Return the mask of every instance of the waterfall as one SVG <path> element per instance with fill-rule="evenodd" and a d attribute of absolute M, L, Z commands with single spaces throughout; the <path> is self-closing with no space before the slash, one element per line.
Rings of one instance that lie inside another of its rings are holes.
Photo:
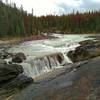
<path fill-rule="evenodd" d="M 63 53 L 65 64 L 66 62 L 69 63 L 73 63 L 71 59 L 64 53 Z"/>
<path fill-rule="evenodd" d="M 72 50 L 75 50 L 76 48 L 76 47 L 80 46 L 79 42 L 84 40 L 88 40 L 93 38 L 84 38 L 88 36 L 86 35 L 70 35 L 54 34 L 53 32 L 53 36 L 58 37 L 58 38 L 51 39 L 45 40 L 29 41 L 16 45 L 13 46 L 7 50 L 9 54 L 10 53 L 14 53 L 15 54 L 20 52 L 24 53 L 27 59 L 22 63 L 20 64 L 22 65 L 24 70 L 24 74 L 28 75 L 29 76 L 34 77 L 42 74 L 57 68 L 61 68 L 61 67 L 65 66 L 70 63 L 73 63 L 69 57 L 67 55 L 68 52 Z M 7 62 L 12 61 L 9 59 L 7 59 Z M 57 53 L 58 52 L 60 53 Z M 41 56 L 43 57 L 40 57 Z"/>
<path fill-rule="evenodd" d="M 33 59 L 32 56 L 30 59 L 26 60 L 27 61 L 20 64 L 23 66 L 24 72 L 25 75 L 33 77 L 38 76 L 44 73 L 46 73 L 54 69 L 62 67 L 68 64 L 68 63 L 72 63 L 72 61 L 63 53 L 57 53 L 59 54 L 54 54 L 47 56 L 42 57 Z"/>

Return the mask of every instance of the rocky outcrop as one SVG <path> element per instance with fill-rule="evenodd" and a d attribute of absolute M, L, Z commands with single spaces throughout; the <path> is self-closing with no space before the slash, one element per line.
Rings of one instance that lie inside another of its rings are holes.
<path fill-rule="evenodd" d="M 16 78 L 19 74 L 23 73 L 23 69 L 22 66 L 14 64 L 9 64 L 5 63 L 5 61 L 1 59 L 0 62 L 0 100 L 5 100 L 5 98 L 13 94 L 14 93 L 15 93 L 14 89 L 13 84 L 10 84 L 10 82 Z"/>
<path fill-rule="evenodd" d="M 24 71 L 22 66 L 21 65 L 13 64 L 7 64 L 3 63 L 6 61 L 1 60 L 0 65 L 0 100 L 6 100 L 4 99 L 16 93 L 21 89 L 31 84 L 32 82 L 33 84 L 33 79 L 30 77 L 24 75 L 23 72 Z"/>
<path fill-rule="evenodd" d="M 25 59 L 26 61 L 26 57 L 24 53 L 9 53 L 7 52 L 8 44 L 7 46 L 5 45 L 0 45 L 0 100 L 4 100 L 10 96 L 16 93 L 25 87 L 31 84 L 31 82 L 32 84 L 34 80 L 30 77 L 27 76 L 23 74 L 24 70 L 22 66 L 18 64 L 12 64 L 15 63 L 20 63 L 24 61 Z"/>
<path fill-rule="evenodd" d="M 15 88 L 17 88 L 21 89 L 27 86 L 32 83 L 33 83 L 34 80 L 30 77 L 27 76 L 23 74 L 19 74 L 21 75 L 18 75 L 18 77 L 16 77 L 12 82 L 14 86 L 15 84 Z"/>
<path fill-rule="evenodd" d="M 3 51 L 1 51 L 0 54 L 0 58 L 2 59 L 6 59 L 10 57 L 11 56 L 10 53 Z"/>
<path fill-rule="evenodd" d="M 11 47 L 10 46 L 9 44 L 2 44 L 4 43 L 0 44 L 0 59 L 5 59 L 9 57 L 10 55 L 11 54 L 7 52 L 7 49 Z"/>
<path fill-rule="evenodd" d="M 67 71 L 66 69 L 60 70 L 60 72 L 58 75 L 58 71 L 53 73 L 52 72 L 52 76 L 48 77 L 49 78 L 47 79 L 51 81 L 48 81 L 44 80 L 37 84 L 33 84 L 31 85 L 26 89 L 24 89 L 15 96 L 9 99 L 12 100 L 100 100 L 100 57 L 96 57 L 98 58 L 92 59 L 87 63 L 80 65 L 80 67 L 76 68 L 76 70 L 68 72 Z M 53 78 L 55 77 L 51 78 L 57 73 L 57 77 Z"/>
<path fill-rule="evenodd" d="M 77 47 L 74 51 L 69 51 L 67 55 L 68 55 L 68 58 L 69 56 L 72 60 L 74 62 L 86 60 L 97 56 L 100 56 L 100 41 L 97 41 L 88 40 L 80 42 L 81 46 Z"/>
<path fill-rule="evenodd" d="M 0 60 L 0 64 L 7 64 L 7 62 L 5 60 L 1 59 Z"/>
<path fill-rule="evenodd" d="M 83 46 L 90 45 L 94 44 L 94 41 L 92 40 L 87 40 L 79 42 L 80 45 Z"/>
<path fill-rule="evenodd" d="M 90 58 L 89 52 L 87 50 L 80 46 L 81 47 L 77 47 L 75 51 L 69 51 L 67 55 L 70 59 L 71 58 L 72 61 L 75 62 L 85 60 L 89 58 Z"/>
<path fill-rule="evenodd" d="M 0 83 L 4 83 L 6 82 L 4 81 L 9 82 L 9 80 L 11 80 L 15 78 L 20 74 L 23 73 L 23 69 L 22 66 L 14 64 L 0 64 Z"/>
<path fill-rule="evenodd" d="M 4 100 L 6 99 L 9 100 L 6 98 L 8 98 L 13 95 L 17 93 L 19 93 L 17 92 L 24 88 L 28 86 L 33 83 L 34 80 L 30 77 L 25 76 L 24 74 L 21 74 L 19 75 L 15 78 L 13 80 L 9 80 L 9 82 L 5 82 L 7 83 L 1 85 L 0 88 L 0 100 Z"/>
<path fill-rule="evenodd" d="M 19 53 L 15 54 L 12 58 L 12 62 L 17 63 L 22 63 L 25 59 L 26 61 L 26 57 L 24 53 Z"/>

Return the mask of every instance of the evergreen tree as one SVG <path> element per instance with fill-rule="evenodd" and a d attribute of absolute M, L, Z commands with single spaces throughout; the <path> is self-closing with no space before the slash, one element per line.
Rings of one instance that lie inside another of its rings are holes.
<path fill-rule="evenodd" d="M 57 15 L 50 15 L 37 17 L 35 16 L 34 15 L 33 8 L 31 14 L 29 14 L 25 11 L 23 10 L 23 6 L 21 5 L 22 6 L 18 9 L 15 3 L 14 3 L 10 5 L 8 4 L 8 0 L 6 0 L 6 4 L 3 3 L 2 0 L 0 0 L 0 37 L 4 37 L 9 36 L 13 37 L 14 36 L 23 37 L 40 34 L 42 32 L 54 32 L 61 31 L 63 33 L 81 33 L 99 33 L 100 31 L 100 10 L 96 11 L 95 11 L 80 13 L 77 11 L 76 13 L 72 12 L 74 13 L 59 16 Z"/>

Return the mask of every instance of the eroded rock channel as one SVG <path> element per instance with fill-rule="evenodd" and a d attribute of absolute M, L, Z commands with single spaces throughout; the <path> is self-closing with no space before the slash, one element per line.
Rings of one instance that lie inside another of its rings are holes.
<path fill-rule="evenodd" d="M 78 41 L 72 42 L 68 42 L 59 37 L 60 39 L 56 40 L 34 41 L 33 42 L 29 41 L 29 42 L 17 45 L 11 47 L 7 47 L 2 45 L 0 51 L 0 100 L 6 100 L 4 99 L 11 100 L 67 100 L 74 100 L 72 99 L 79 100 L 92 100 L 91 98 L 95 98 L 93 100 L 99 100 L 99 91 L 100 84 L 100 79 L 99 75 L 100 67 L 99 60 L 100 62 L 100 41 L 89 39 Z M 62 42 L 57 42 L 57 41 L 61 41 Z"/>

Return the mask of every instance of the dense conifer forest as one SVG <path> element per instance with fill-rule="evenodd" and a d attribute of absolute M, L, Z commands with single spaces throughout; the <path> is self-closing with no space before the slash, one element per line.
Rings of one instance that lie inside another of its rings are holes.
<path fill-rule="evenodd" d="M 39 34 L 43 32 L 61 32 L 65 34 L 69 34 L 73 33 L 75 34 L 80 33 L 78 34 L 89 33 L 99 33 L 100 31 L 100 11 L 95 11 L 80 13 L 77 11 L 76 13 L 72 12 L 74 13 L 58 16 L 59 15 L 55 15 L 39 16 L 41 17 L 34 16 L 33 12 L 33 8 L 31 14 L 24 11 L 22 6 L 19 8 L 17 8 L 15 3 L 11 4 L 3 3 L 2 0 L 0 0 L 0 37 L 5 37 L 9 36 L 14 37 L 25 37 L 33 35 L 35 35 Z"/>

